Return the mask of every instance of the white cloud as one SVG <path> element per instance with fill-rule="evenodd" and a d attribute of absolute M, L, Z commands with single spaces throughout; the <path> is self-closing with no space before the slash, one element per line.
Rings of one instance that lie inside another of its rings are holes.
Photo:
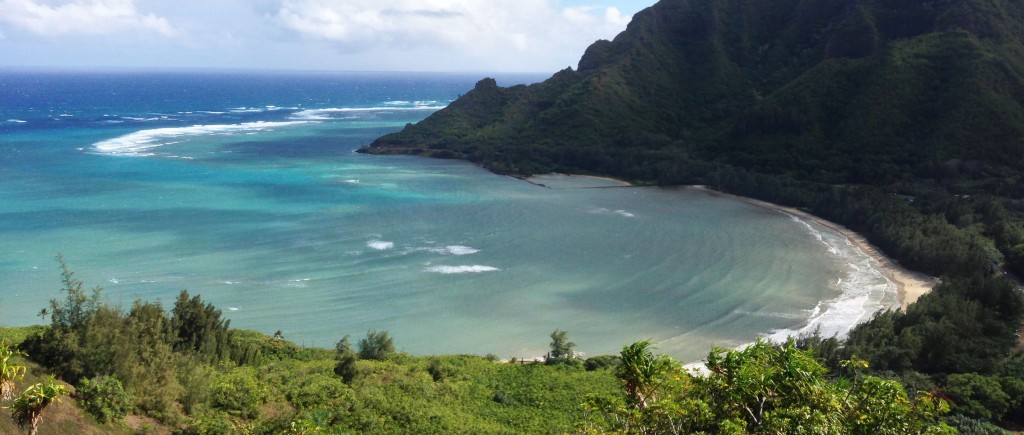
<path fill-rule="evenodd" d="M 0 21 L 41 35 L 52 36 L 71 34 L 109 34 L 131 30 L 155 32 L 164 36 L 174 36 L 178 31 L 164 18 L 151 14 L 140 14 L 135 7 L 134 0 L 77 0 L 54 5 L 32 0 L 1 0 L 0 5 Z"/>
<path fill-rule="evenodd" d="M 633 16 L 623 16 L 619 9 L 615 7 L 608 7 L 605 11 L 605 19 L 606 23 L 617 26 L 625 27 L 629 23 Z"/>
<path fill-rule="evenodd" d="M 435 52 L 478 59 L 489 64 L 484 67 L 512 66 L 521 57 L 544 58 L 562 65 L 577 59 L 585 47 L 597 39 L 613 37 L 624 28 L 630 17 L 622 15 L 617 8 L 581 7 L 556 8 L 553 0 L 521 0 L 513 2 L 505 0 L 284 0 L 272 18 L 281 27 L 310 40 L 321 41 L 348 53 L 385 50 L 395 52 L 429 49 Z"/>

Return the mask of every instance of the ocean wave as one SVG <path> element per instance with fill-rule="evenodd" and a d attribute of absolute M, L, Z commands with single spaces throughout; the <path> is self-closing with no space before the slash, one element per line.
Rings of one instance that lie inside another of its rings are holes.
<path fill-rule="evenodd" d="M 381 250 L 388 250 L 394 248 L 394 243 L 392 242 L 376 240 L 371 241 L 367 242 L 367 246 L 372 249 L 383 251 Z"/>
<path fill-rule="evenodd" d="M 7 119 L 6 122 L 12 123 L 16 123 L 20 124 L 23 123 L 27 123 L 28 121 L 17 119 Z"/>
<path fill-rule="evenodd" d="M 615 210 L 611 210 L 606 208 L 598 208 L 590 211 L 590 213 L 594 214 L 609 215 L 616 215 L 629 218 L 635 218 L 636 216 L 628 211 L 619 209 Z"/>
<path fill-rule="evenodd" d="M 460 266 L 432 266 L 425 269 L 426 272 L 445 274 L 455 274 L 478 273 L 501 271 L 498 268 L 484 265 L 464 265 Z"/>
<path fill-rule="evenodd" d="M 820 231 L 809 223 L 795 216 L 790 215 L 793 219 L 802 224 L 814 238 L 827 246 L 828 252 L 844 265 L 845 270 L 842 277 L 835 282 L 834 287 L 841 294 L 831 299 L 820 301 L 809 313 L 807 323 L 800 328 L 775 330 L 767 334 L 767 338 L 777 342 L 784 341 L 787 337 L 818 332 L 824 337 L 836 336 L 843 338 L 858 324 L 868 320 L 876 311 L 899 307 L 896 293 L 897 287 L 886 275 L 880 265 L 872 258 L 846 237 L 838 233 Z"/>
<path fill-rule="evenodd" d="M 446 104 L 436 100 L 425 100 L 411 101 L 413 102 L 402 100 L 393 100 L 382 103 L 386 106 L 397 107 L 427 107 L 438 106 L 442 107 Z"/>
<path fill-rule="evenodd" d="M 339 114 L 348 115 L 363 113 L 405 111 L 438 110 L 446 107 L 443 105 L 415 105 L 403 106 L 397 105 L 391 106 L 384 105 L 376 107 L 353 107 L 333 108 L 311 109 L 301 110 L 291 114 L 289 119 L 304 120 L 328 120 Z"/>
<path fill-rule="evenodd" d="M 160 121 L 176 121 L 176 119 L 171 118 L 168 116 L 160 115 L 162 116 L 156 116 L 144 118 L 143 117 L 139 117 L 123 116 L 119 118 L 126 120 L 139 122 Z"/>
<path fill-rule="evenodd" d="M 237 133 L 256 132 L 265 131 L 269 129 L 306 123 L 307 121 L 261 122 L 219 125 L 198 125 L 187 127 L 175 127 L 159 128 L 143 130 L 93 144 L 93 149 L 99 153 L 115 155 L 144 156 L 153 155 L 147 152 L 155 148 L 177 142 L 163 142 L 167 139 L 178 138 L 190 136 L 215 135 L 228 135 Z"/>
<path fill-rule="evenodd" d="M 429 251 L 434 253 L 459 256 L 464 255 L 470 255 L 479 252 L 479 250 L 474 248 L 460 245 L 449 245 L 449 246 L 433 248 L 429 248 Z"/>
<path fill-rule="evenodd" d="M 263 108 L 255 107 L 249 108 L 251 107 L 238 107 L 234 108 L 229 108 L 228 111 L 232 113 L 260 113 L 266 110 Z"/>

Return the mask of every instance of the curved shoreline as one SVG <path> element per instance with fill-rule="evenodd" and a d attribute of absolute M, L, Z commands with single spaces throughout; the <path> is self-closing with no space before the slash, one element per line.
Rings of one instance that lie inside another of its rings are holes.
<path fill-rule="evenodd" d="M 907 269 L 891 258 L 885 255 L 862 235 L 839 224 L 824 219 L 801 210 L 751 198 L 743 197 L 714 190 L 705 186 L 695 185 L 688 188 L 704 191 L 714 195 L 728 197 L 767 209 L 793 215 L 802 219 L 807 219 L 836 232 L 847 238 L 851 243 L 878 263 L 883 274 L 896 285 L 898 298 L 901 310 L 906 311 L 907 307 L 919 298 L 933 289 L 939 280 L 934 277 Z"/>
<path fill-rule="evenodd" d="M 791 215 L 801 219 L 805 219 L 832 230 L 845 237 L 855 246 L 876 262 L 884 276 L 896 285 L 897 297 L 902 311 L 906 311 L 907 307 L 919 298 L 933 289 L 939 280 L 934 277 L 907 269 L 891 258 L 885 255 L 862 235 L 844 226 L 792 207 L 787 207 L 761 200 L 731 194 L 715 190 L 702 185 L 681 186 L 682 187 L 706 192 L 713 195 L 727 197 L 767 209 Z M 574 178 L 592 180 L 599 183 L 608 183 L 602 186 L 589 186 L 583 188 L 606 187 L 625 187 L 636 186 L 629 182 L 615 178 L 587 175 L 545 174 L 537 176 L 521 178 L 523 180 L 542 187 L 551 188 L 550 183 Z"/>

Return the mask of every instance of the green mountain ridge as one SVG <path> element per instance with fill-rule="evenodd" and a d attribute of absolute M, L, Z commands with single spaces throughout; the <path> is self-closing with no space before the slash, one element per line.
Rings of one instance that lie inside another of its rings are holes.
<path fill-rule="evenodd" d="M 611 41 L 599 41 L 588 47 L 576 70 L 566 69 L 539 84 L 501 88 L 489 79 L 428 119 L 381 138 L 361 151 L 372 153 L 401 153 L 468 159 L 500 173 L 527 174 L 546 172 L 597 173 L 670 184 L 708 182 L 710 171 L 693 162 L 713 162 L 764 174 L 781 174 L 811 182 L 887 184 L 900 181 L 906 171 L 917 178 L 941 172 L 956 172 L 955 181 L 974 189 L 971 179 L 988 178 L 986 187 L 1021 196 L 1017 175 L 1024 166 L 1024 5 L 1008 1 L 773 0 L 769 2 L 664 0 L 636 14 L 627 29 Z"/>

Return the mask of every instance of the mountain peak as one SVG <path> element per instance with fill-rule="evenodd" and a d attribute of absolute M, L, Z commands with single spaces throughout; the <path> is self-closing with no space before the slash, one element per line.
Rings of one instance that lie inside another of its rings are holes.
<path fill-rule="evenodd" d="M 543 83 L 505 89 L 487 78 L 453 104 L 418 124 L 375 141 L 365 152 L 407 152 L 470 159 L 498 172 L 528 173 L 554 171 L 595 173 L 673 183 L 706 182 L 710 165 L 724 164 L 766 174 L 781 174 L 813 182 L 886 184 L 897 181 L 892 167 L 911 174 L 929 170 L 951 160 L 978 161 L 987 173 L 1024 171 L 1024 45 L 1024 4 L 991 0 L 930 0 L 907 2 L 880 0 L 774 0 L 769 2 L 664 0 L 636 14 L 626 30 L 611 40 L 595 41 L 581 57 L 577 70 L 562 70 Z"/>

